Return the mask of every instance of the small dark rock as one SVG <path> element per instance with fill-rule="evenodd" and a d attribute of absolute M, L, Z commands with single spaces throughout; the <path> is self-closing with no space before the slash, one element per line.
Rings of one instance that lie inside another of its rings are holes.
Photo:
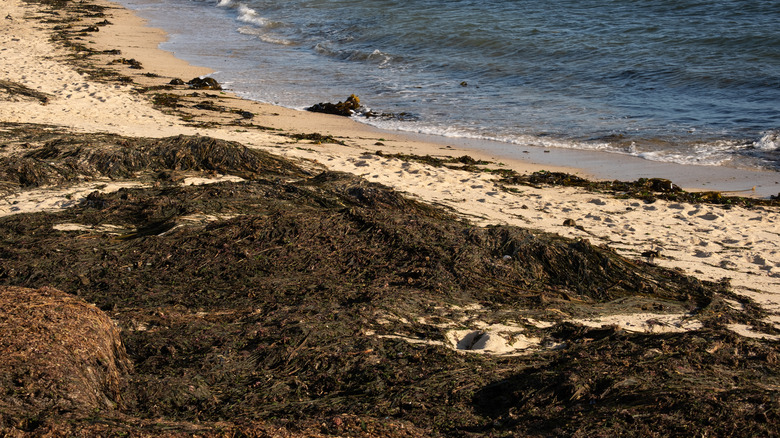
<path fill-rule="evenodd" d="M 352 115 L 361 107 L 359 99 L 356 95 L 353 94 L 343 102 L 339 101 L 337 104 L 329 103 L 318 103 L 306 109 L 307 111 L 338 115 L 348 117 Z"/>
<path fill-rule="evenodd" d="M 185 83 L 182 79 L 178 78 L 174 78 L 176 79 L 172 79 L 169 83 L 169 85 L 184 85 Z"/>
<path fill-rule="evenodd" d="M 572 219 L 565 219 L 563 223 L 564 226 L 572 227 L 576 227 L 577 226 L 576 222 Z"/>
<path fill-rule="evenodd" d="M 220 90 L 223 88 L 221 86 L 215 79 L 207 77 L 205 78 L 195 77 L 186 83 L 191 87 L 189 88 L 200 89 Z"/>

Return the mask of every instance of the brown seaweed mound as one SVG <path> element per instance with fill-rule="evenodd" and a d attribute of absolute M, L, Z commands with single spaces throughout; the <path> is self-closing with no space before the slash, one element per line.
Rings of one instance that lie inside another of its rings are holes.
<path fill-rule="evenodd" d="M 0 384 L 4 394 L 0 399 L 0 425 L 30 428 L 47 416 L 72 411 L 89 411 L 112 410 L 125 404 L 128 374 L 132 367 L 115 325 L 102 311 L 80 299 L 52 288 L 32 289 L 2 286 L 0 292 Z"/>
<path fill-rule="evenodd" d="M 35 134 L 16 132 L 12 130 L 17 142 L 25 141 L 22 154 L 0 157 L 0 179 L 5 187 L 33 187 L 79 181 L 98 177 L 117 178 L 129 178 L 162 170 L 179 171 L 198 171 L 217 172 L 250 178 L 260 170 L 267 174 L 284 175 L 303 175 L 301 171 L 287 162 L 264 152 L 248 149 L 238 143 L 198 136 L 179 136 L 160 139 L 138 138 L 132 140 L 109 134 L 88 135 L 74 139 L 29 125 Z"/>

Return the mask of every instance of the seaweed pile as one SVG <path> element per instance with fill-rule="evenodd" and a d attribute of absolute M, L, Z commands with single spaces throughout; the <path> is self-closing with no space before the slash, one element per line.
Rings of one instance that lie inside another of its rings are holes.
<path fill-rule="evenodd" d="M 3 143 L 8 148 L 26 147 L 20 159 L 0 158 L 3 185 L 15 188 L 101 177 L 130 178 L 181 171 L 238 175 L 245 181 L 196 186 L 167 183 L 109 193 L 94 192 L 77 206 L 55 213 L 21 214 L 0 218 L 0 285 L 30 288 L 53 287 L 95 306 L 117 323 L 130 366 L 122 377 L 122 402 L 97 409 L 88 403 L 26 415 L 0 404 L 0 427 L 11 433 L 66 435 L 81 430 L 153 435 L 328 436 L 601 436 L 608 435 L 687 436 L 691 435 L 776 435 L 780 418 L 777 342 L 737 337 L 724 327 L 729 322 L 758 325 L 763 314 L 750 300 L 732 295 L 726 283 L 708 283 L 577 240 L 515 227 L 476 227 L 434 207 L 413 201 L 390 189 L 345 173 L 317 172 L 236 144 L 202 137 L 178 137 L 156 140 L 38 130 L 33 136 L 5 126 Z M 446 322 L 469 328 L 464 318 L 476 314 L 489 324 L 516 322 L 541 341 L 521 355 L 495 356 L 457 351 L 446 343 Z M 702 329 L 685 333 L 649 334 L 627 332 L 613 326 L 591 329 L 569 322 L 575 317 L 648 311 L 683 313 L 702 322 Z M 51 396 L 45 379 L 22 388 L 3 378 L 5 395 L 24 390 L 27 404 Z M 725 300 L 739 300 L 744 308 L 736 311 Z"/>
<path fill-rule="evenodd" d="M 3 358 L 0 368 L 0 383 L 5 391 L 0 403 L 0 411 L 18 418 L 24 428 L 30 428 L 32 422 L 49 412 L 90 409 L 111 409 L 122 404 L 122 396 L 126 389 L 127 375 L 131 368 L 120 339 L 119 331 L 106 315 L 79 299 L 51 288 L 36 290 L 0 286 L 0 348 Z"/>
<path fill-rule="evenodd" d="M 228 174 L 240 177 L 251 178 L 261 170 L 268 175 L 303 175 L 297 166 L 269 154 L 258 151 L 251 152 L 246 148 L 236 143 L 195 136 L 180 136 L 161 139 L 143 138 L 130 139 L 110 134 L 93 134 L 78 136 L 63 135 L 56 128 L 30 124 L 12 124 L 0 123 L 0 138 L 5 140 L 0 147 L 0 180 L 6 191 L 21 188 L 37 187 L 55 184 L 59 185 L 100 178 L 123 179 L 151 179 L 170 178 L 171 172 L 197 171 Z"/>
<path fill-rule="evenodd" d="M 3 93 L 7 95 L 7 100 L 12 99 L 17 99 L 21 98 L 34 99 L 38 101 L 42 104 L 46 104 L 51 96 L 46 93 L 41 92 L 37 90 L 34 90 L 22 84 L 11 81 L 0 79 L 0 93 Z"/>
<path fill-rule="evenodd" d="M 0 219 L 0 375 L 0 436 L 336 436 L 393 437 L 446 436 L 776 436 L 780 425 L 778 341 L 738 337 L 725 327 L 732 322 L 761 327 L 766 334 L 777 331 L 759 321 L 766 315 L 750 300 L 731 294 L 727 283 L 708 283 L 577 240 L 515 227 L 477 227 L 447 213 L 351 175 L 308 168 L 237 144 L 203 137 L 131 138 L 112 135 L 65 133 L 51 126 L 0 125 L 0 194 L 40 187 L 67 187 L 86 181 L 127 180 L 144 182 L 146 187 L 93 193 L 77 205 L 55 213 L 18 214 Z M 121 58 L 119 51 L 95 52 L 81 42 L 107 23 L 104 6 L 65 0 L 26 0 L 48 6 L 37 18 L 53 27 L 54 39 L 70 50 L 69 60 L 94 79 L 133 83 L 125 69 L 144 69 L 138 61 Z M 751 203 L 713 195 L 688 195 L 663 180 L 595 183 L 549 172 L 523 176 L 484 167 L 490 164 L 465 157 L 448 160 L 411 156 L 402 158 L 500 174 L 507 189 L 516 184 L 571 185 L 645 199 L 667 198 L 694 202 Z M 193 91 L 182 80 L 136 89 L 155 100 L 197 123 L 198 112 L 221 112 L 227 124 L 252 118 L 216 96 Z M 486 324 L 522 326 L 524 334 L 539 340 L 518 355 L 491 355 L 460 351 L 448 339 L 450 329 L 478 330 Z M 579 318 L 639 312 L 686 316 L 702 323 L 696 331 L 656 334 L 630 332 L 611 326 L 588 328 L 571 321 Z M 218 174 L 238 176 L 243 181 L 184 187 L 182 175 L 209 177 Z M 47 96 L 6 81 L 0 91 L 12 98 L 46 100 Z M 292 139 L 326 142 L 338 139 L 307 133 Z M 96 65 L 110 56 L 116 72 Z"/>

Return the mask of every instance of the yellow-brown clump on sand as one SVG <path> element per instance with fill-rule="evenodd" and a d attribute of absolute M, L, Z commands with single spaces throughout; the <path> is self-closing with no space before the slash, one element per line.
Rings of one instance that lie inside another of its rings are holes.
<path fill-rule="evenodd" d="M 123 404 L 123 395 L 131 365 L 119 336 L 119 331 L 104 312 L 78 298 L 52 288 L 33 289 L 5 286 L 0 288 L 0 358 L 0 385 L 5 392 L 0 399 L 0 420 L 6 415 L 38 421 L 50 412 L 91 412 L 115 408 Z"/>

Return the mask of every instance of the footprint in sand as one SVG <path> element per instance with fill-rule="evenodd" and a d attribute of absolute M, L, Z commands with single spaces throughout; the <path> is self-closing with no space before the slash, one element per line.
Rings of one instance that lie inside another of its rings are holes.
<path fill-rule="evenodd" d="M 603 219 L 599 216 L 596 216 L 589 213 L 585 217 L 589 219 L 591 219 L 595 221 L 600 221 Z"/>
<path fill-rule="evenodd" d="M 766 259 L 759 255 L 757 255 L 753 256 L 751 263 L 762 266 L 766 266 L 767 262 Z"/>
<path fill-rule="evenodd" d="M 708 220 L 710 221 L 715 220 L 719 218 L 719 216 L 712 213 L 708 213 L 697 217 L 699 217 L 701 219 Z"/>

